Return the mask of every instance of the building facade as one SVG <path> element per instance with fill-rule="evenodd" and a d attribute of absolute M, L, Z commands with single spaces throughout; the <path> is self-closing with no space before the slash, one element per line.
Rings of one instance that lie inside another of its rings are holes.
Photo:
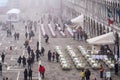
<path fill-rule="evenodd" d="M 84 16 L 85 23 L 84 27 L 85 29 L 83 30 L 87 31 L 90 37 L 94 37 L 100 35 L 104 33 L 110 32 L 112 30 L 116 30 L 117 32 L 120 31 L 120 0 L 61 0 L 62 2 L 62 8 L 61 6 L 62 12 L 62 17 L 65 21 L 66 18 L 68 20 L 78 16 L 78 15 L 83 14 Z M 111 26 L 107 25 L 109 24 L 108 21 L 109 17 L 108 16 L 109 12 L 107 11 L 110 10 L 111 12 L 112 17 L 113 17 L 114 22 Z"/>

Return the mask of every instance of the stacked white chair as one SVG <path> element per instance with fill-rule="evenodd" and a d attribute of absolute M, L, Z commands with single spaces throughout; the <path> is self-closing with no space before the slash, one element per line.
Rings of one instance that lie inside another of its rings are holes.
<path fill-rule="evenodd" d="M 107 57 L 103 59 L 103 61 L 110 69 L 114 69 L 114 61 L 109 60 Z"/>
<path fill-rule="evenodd" d="M 81 53 L 83 57 L 84 55 L 84 57 L 93 69 L 99 69 L 100 65 L 98 62 L 99 61 L 97 61 L 90 56 L 92 55 L 89 55 L 87 51 L 81 46 L 78 46 L 78 49 Z"/>
<path fill-rule="evenodd" d="M 80 61 L 78 57 L 70 46 L 68 44 L 67 49 L 67 50 L 75 65 L 77 69 L 82 69 L 86 66 L 81 62 L 83 61 Z"/>
<path fill-rule="evenodd" d="M 68 62 L 63 54 L 63 53 L 60 48 L 60 46 L 56 46 L 55 49 L 59 55 L 59 59 L 63 70 L 70 70 L 71 68 L 70 64 Z"/>

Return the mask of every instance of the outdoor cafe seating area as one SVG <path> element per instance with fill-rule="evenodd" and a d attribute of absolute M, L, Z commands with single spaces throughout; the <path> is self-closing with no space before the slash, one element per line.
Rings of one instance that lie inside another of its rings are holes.
<path fill-rule="evenodd" d="M 61 66 L 63 70 L 67 70 L 71 69 L 71 67 L 64 54 L 61 50 L 60 46 L 56 46 L 55 49 L 59 55 L 59 58 Z"/>

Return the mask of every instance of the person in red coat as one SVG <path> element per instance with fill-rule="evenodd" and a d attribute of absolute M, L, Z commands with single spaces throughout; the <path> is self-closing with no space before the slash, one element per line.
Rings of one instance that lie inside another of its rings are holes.
<path fill-rule="evenodd" d="M 43 78 L 44 78 L 45 68 L 44 66 L 40 65 L 39 70 L 40 74 L 42 77 Z"/>

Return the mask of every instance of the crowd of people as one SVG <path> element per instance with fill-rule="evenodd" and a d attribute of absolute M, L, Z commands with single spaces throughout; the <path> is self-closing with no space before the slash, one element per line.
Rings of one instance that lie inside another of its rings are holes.
<path fill-rule="evenodd" d="M 76 27 L 74 27 L 73 32 L 73 39 L 75 40 L 77 40 L 80 41 L 78 40 L 85 41 L 88 39 L 88 36 L 86 32 L 85 32 L 80 26 L 77 30 Z"/>
<path fill-rule="evenodd" d="M 50 61 L 57 62 L 59 62 L 59 54 L 56 52 L 51 52 L 51 50 L 49 50 L 48 53 L 48 61 L 52 62 Z M 56 60 L 57 61 L 55 61 L 55 60 Z"/>

